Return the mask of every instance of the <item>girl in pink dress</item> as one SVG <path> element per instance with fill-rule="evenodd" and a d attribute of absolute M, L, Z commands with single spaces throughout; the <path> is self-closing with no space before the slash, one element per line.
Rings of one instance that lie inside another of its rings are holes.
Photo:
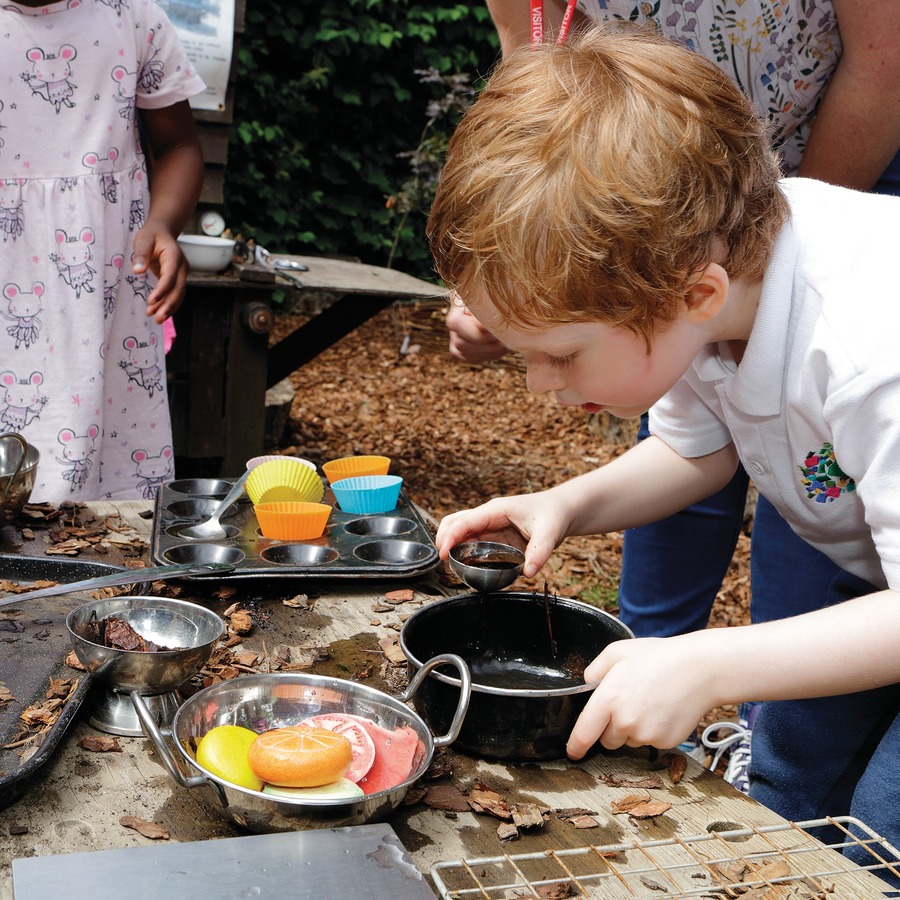
<path fill-rule="evenodd" d="M 17 430 L 42 453 L 32 501 L 151 498 L 161 482 L 173 476 L 173 454 L 165 375 L 162 324 L 182 302 L 188 265 L 175 241 L 198 199 L 204 163 L 187 99 L 204 89 L 167 18 L 154 0 L 26 0 L 0 5 L 0 317 L 0 433 Z"/>

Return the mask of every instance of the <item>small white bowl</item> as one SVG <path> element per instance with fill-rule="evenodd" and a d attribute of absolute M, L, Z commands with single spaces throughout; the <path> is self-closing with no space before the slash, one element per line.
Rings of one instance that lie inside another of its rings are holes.
<path fill-rule="evenodd" d="M 178 243 L 189 263 L 192 271 L 212 273 L 221 272 L 230 264 L 234 248 L 234 240 L 204 235 L 179 235 Z"/>

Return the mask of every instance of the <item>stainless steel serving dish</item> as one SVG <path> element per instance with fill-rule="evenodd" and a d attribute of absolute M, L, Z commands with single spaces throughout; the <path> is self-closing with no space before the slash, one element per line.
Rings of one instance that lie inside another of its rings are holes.
<path fill-rule="evenodd" d="M 297 673 L 282 673 L 244 676 L 206 688 L 189 698 L 175 714 L 170 728 L 159 728 L 142 695 L 133 692 L 132 700 L 144 731 L 154 745 L 165 768 L 177 785 L 196 790 L 207 805 L 244 829 L 254 832 L 272 832 L 357 825 L 383 819 L 400 804 L 410 787 L 426 772 L 436 748 L 448 745 L 456 739 L 468 706 L 471 682 L 467 666 L 457 655 L 445 654 L 430 660 L 421 668 L 402 695 L 394 697 L 366 685 L 337 678 Z M 337 712 L 366 716 L 388 730 L 408 726 L 414 730 L 420 742 L 409 777 L 396 787 L 359 798 L 308 800 L 283 799 L 232 784 L 201 767 L 195 759 L 195 745 L 211 728 L 231 723 L 260 732 L 298 723 L 311 715 Z M 449 665 L 458 671 L 460 686 L 457 708 L 446 733 L 435 738 L 418 714 L 406 705 L 432 668 Z"/>

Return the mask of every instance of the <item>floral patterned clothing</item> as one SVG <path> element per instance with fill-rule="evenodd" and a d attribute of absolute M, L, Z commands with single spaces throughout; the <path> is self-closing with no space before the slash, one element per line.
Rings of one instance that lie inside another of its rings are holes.
<path fill-rule="evenodd" d="M 686 375 L 650 410 L 650 430 L 685 458 L 704 456 L 732 443 L 758 488 L 798 535 L 844 569 L 881 589 L 900 590 L 900 527 L 896 499 L 896 461 L 900 454 L 900 368 L 897 363 L 896 335 L 900 332 L 896 253 L 900 198 L 846 190 L 814 180 L 793 178 L 781 182 L 793 214 L 779 235 L 765 276 L 753 328 L 739 368 L 725 344 L 708 346 L 696 357 Z"/>
<path fill-rule="evenodd" d="M 173 457 L 161 327 L 146 315 L 146 300 L 153 284 L 148 277 L 131 275 L 134 233 L 142 226 L 149 203 L 146 162 L 140 146 L 137 108 L 165 108 L 204 90 L 166 16 L 153 0 L 67 0 L 35 9 L 4 1 L 0 8 L 0 396 L 0 433 L 18 431 L 41 452 L 33 501 L 151 498 L 162 481 L 173 476 Z"/>
<path fill-rule="evenodd" d="M 769 118 L 775 130 L 775 146 L 782 154 L 784 171 L 789 174 L 796 172 L 808 139 L 811 123 L 842 51 L 837 19 L 830 0 L 631 0 L 578 0 L 578 8 L 593 19 L 626 21 L 640 25 L 651 23 L 664 35 L 679 42 L 717 64 L 751 98 L 760 114 Z"/>

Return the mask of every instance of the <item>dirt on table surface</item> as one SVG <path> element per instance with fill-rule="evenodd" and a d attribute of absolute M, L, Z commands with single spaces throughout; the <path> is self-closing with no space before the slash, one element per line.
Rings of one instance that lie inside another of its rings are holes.
<path fill-rule="evenodd" d="M 408 496 L 438 519 L 451 512 L 479 504 L 495 496 L 540 490 L 609 462 L 633 444 L 638 421 L 589 416 L 578 408 L 558 408 L 552 396 L 528 393 L 521 359 L 511 357 L 484 365 L 467 365 L 449 356 L 441 303 L 396 304 L 382 312 L 290 376 L 296 394 L 282 440 L 265 451 L 303 456 L 319 464 L 329 459 L 356 454 L 381 454 L 391 457 L 391 473 L 402 475 Z M 621 558 L 621 534 L 569 538 L 535 579 L 516 581 L 516 589 L 543 588 L 544 579 L 557 594 L 590 602 L 614 613 Z M 712 612 L 710 627 L 744 624 L 749 621 L 749 519 Z M 305 317 L 302 312 L 280 314 L 271 339 L 276 340 Z"/>

